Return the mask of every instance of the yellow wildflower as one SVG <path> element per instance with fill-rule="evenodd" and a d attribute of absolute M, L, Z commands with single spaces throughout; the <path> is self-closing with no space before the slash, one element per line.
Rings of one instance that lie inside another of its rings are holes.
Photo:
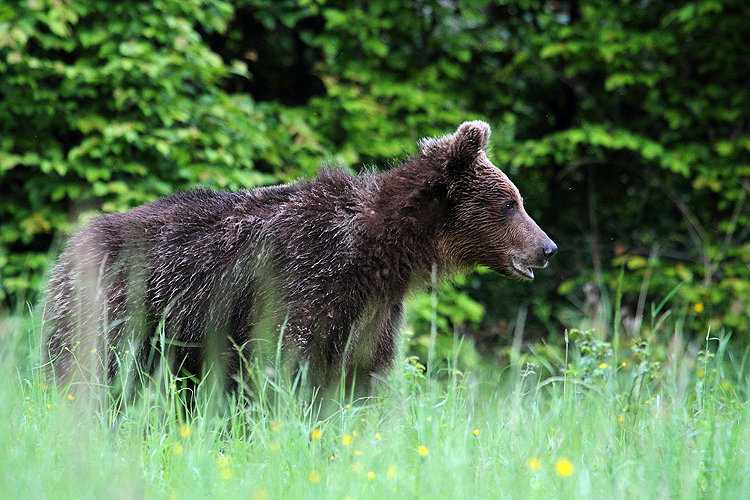
<path fill-rule="evenodd" d="M 574 465 L 567 459 L 563 458 L 558 460 L 556 464 L 556 470 L 557 474 L 561 477 L 566 478 L 570 476 L 574 473 Z"/>
<path fill-rule="evenodd" d="M 322 479 L 322 475 L 319 471 L 313 470 L 311 470 L 308 474 L 308 479 L 311 483 L 315 484 L 320 483 Z"/>
<path fill-rule="evenodd" d="M 392 465 L 388 467 L 387 471 L 386 476 L 389 480 L 393 480 L 397 477 L 398 473 L 397 467 L 394 465 Z"/>
<path fill-rule="evenodd" d="M 315 427 L 310 433 L 310 439 L 314 441 L 320 440 L 322 436 L 322 431 L 321 427 Z"/>
<path fill-rule="evenodd" d="M 423 445 L 420 445 L 417 450 L 420 456 L 426 456 L 430 453 L 429 452 L 428 448 Z"/>
<path fill-rule="evenodd" d="M 191 435 L 193 431 L 191 427 L 186 424 L 184 424 L 180 426 L 179 431 L 179 436 L 183 438 L 187 438 Z"/>
<path fill-rule="evenodd" d="M 216 463 L 219 468 L 228 468 L 231 462 L 231 457 L 222 453 L 217 457 L 216 462 Z"/>
<path fill-rule="evenodd" d="M 369 471 L 367 474 L 367 478 L 370 480 L 374 480 L 376 476 L 376 475 L 373 471 Z"/>
<path fill-rule="evenodd" d="M 536 457 L 530 457 L 526 462 L 526 469 L 532 472 L 536 472 L 540 470 L 541 466 L 541 461 Z"/>
<path fill-rule="evenodd" d="M 270 424 L 269 427 L 271 431 L 276 432 L 277 432 L 283 429 L 283 423 L 277 420 L 273 420 Z"/>
<path fill-rule="evenodd" d="M 350 442 L 351 444 L 352 436 L 348 434 L 344 436 L 342 440 L 342 444 L 345 446 L 349 446 Z"/>

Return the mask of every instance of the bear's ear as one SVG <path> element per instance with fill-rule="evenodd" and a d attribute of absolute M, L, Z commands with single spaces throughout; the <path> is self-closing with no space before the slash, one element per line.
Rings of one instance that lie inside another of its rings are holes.
<path fill-rule="evenodd" d="M 460 171 L 472 165 L 481 152 L 485 151 L 487 146 L 490 134 L 490 128 L 488 124 L 482 121 L 477 120 L 462 123 L 452 137 L 452 141 L 450 145 L 450 152 L 449 169 L 455 172 Z"/>
<path fill-rule="evenodd" d="M 478 156 L 486 149 L 490 134 L 490 128 L 488 124 L 477 120 L 462 123 L 454 134 L 438 138 L 428 138 L 421 140 L 419 144 L 421 156 L 429 158 L 438 159 L 446 165 L 449 174 L 461 174 L 464 170 L 473 166 Z"/>

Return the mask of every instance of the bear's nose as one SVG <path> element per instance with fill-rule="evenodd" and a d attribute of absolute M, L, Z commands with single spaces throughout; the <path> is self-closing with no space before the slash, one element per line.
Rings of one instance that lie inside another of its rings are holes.
<path fill-rule="evenodd" d="M 553 241 L 549 240 L 543 247 L 543 251 L 545 259 L 549 259 L 551 257 L 557 252 L 558 248 L 556 244 Z"/>

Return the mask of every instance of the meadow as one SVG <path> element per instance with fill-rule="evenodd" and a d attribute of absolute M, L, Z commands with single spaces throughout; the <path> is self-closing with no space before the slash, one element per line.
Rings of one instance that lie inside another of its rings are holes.
<path fill-rule="evenodd" d="M 648 340 L 634 343 L 631 349 L 617 348 L 590 332 L 570 332 L 564 359 L 548 359 L 531 352 L 519 355 L 516 363 L 502 368 L 484 363 L 469 373 L 457 363 L 464 341 L 455 339 L 452 355 L 425 368 L 416 358 L 406 358 L 383 383 L 378 399 L 362 402 L 343 402 L 325 418 L 290 387 L 276 385 L 268 378 L 263 396 L 250 399 L 217 397 L 201 386 L 190 410 L 185 409 L 179 381 L 167 372 L 158 373 L 138 400 L 113 402 L 106 389 L 86 398 L 46 382 L 39 366 L 39 328 L 27 317 L 10 316 L 0 322 L 0 499 L 228 499 L 365 499 L 369 498 L 646 499 L 750 498 L 750 414 L 746 357 L 727 350 L 727 337 L 708 334 L 704 346 L 686 346 L 679 341 L 679 331 L 658 356 Z"/>

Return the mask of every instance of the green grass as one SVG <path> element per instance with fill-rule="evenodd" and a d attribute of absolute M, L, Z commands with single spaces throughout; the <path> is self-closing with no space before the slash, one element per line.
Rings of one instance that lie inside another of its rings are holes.
<path fill-rule="evenodd" d="M 748 383 L 743 360 L 728 356 L 725 340 L 707 342 L 708 352 L 694 353 L 673 346 L 658 365 L 646 344 L 615 360 L 605 344 L 584 333 L 570 348 L 569 359 L 536 366 L 525 363 L 502 370 L 489 366 L 463 374 L 448 361 L 424 378 L 412 363 L 396 368 L 376 401 L 342 408 L 321 422 L 313 409 L 285 390 L 271 391 L 273 398 L 227 404 L 221 410 L 199 398 L 192 415 L 186 418 L 171 378 L 160 378 L 155 389 L 115 414 L 107 400 L 84 401 L 45 384 L 38 368 L 37 330 L 23 319 L 11 318 L 0 323 L 0 499 L 105 499 L 166 498 L 173 499 L 378 498 L 645 499 L 750 498 L 750 409 L 747 402 Z"/>

